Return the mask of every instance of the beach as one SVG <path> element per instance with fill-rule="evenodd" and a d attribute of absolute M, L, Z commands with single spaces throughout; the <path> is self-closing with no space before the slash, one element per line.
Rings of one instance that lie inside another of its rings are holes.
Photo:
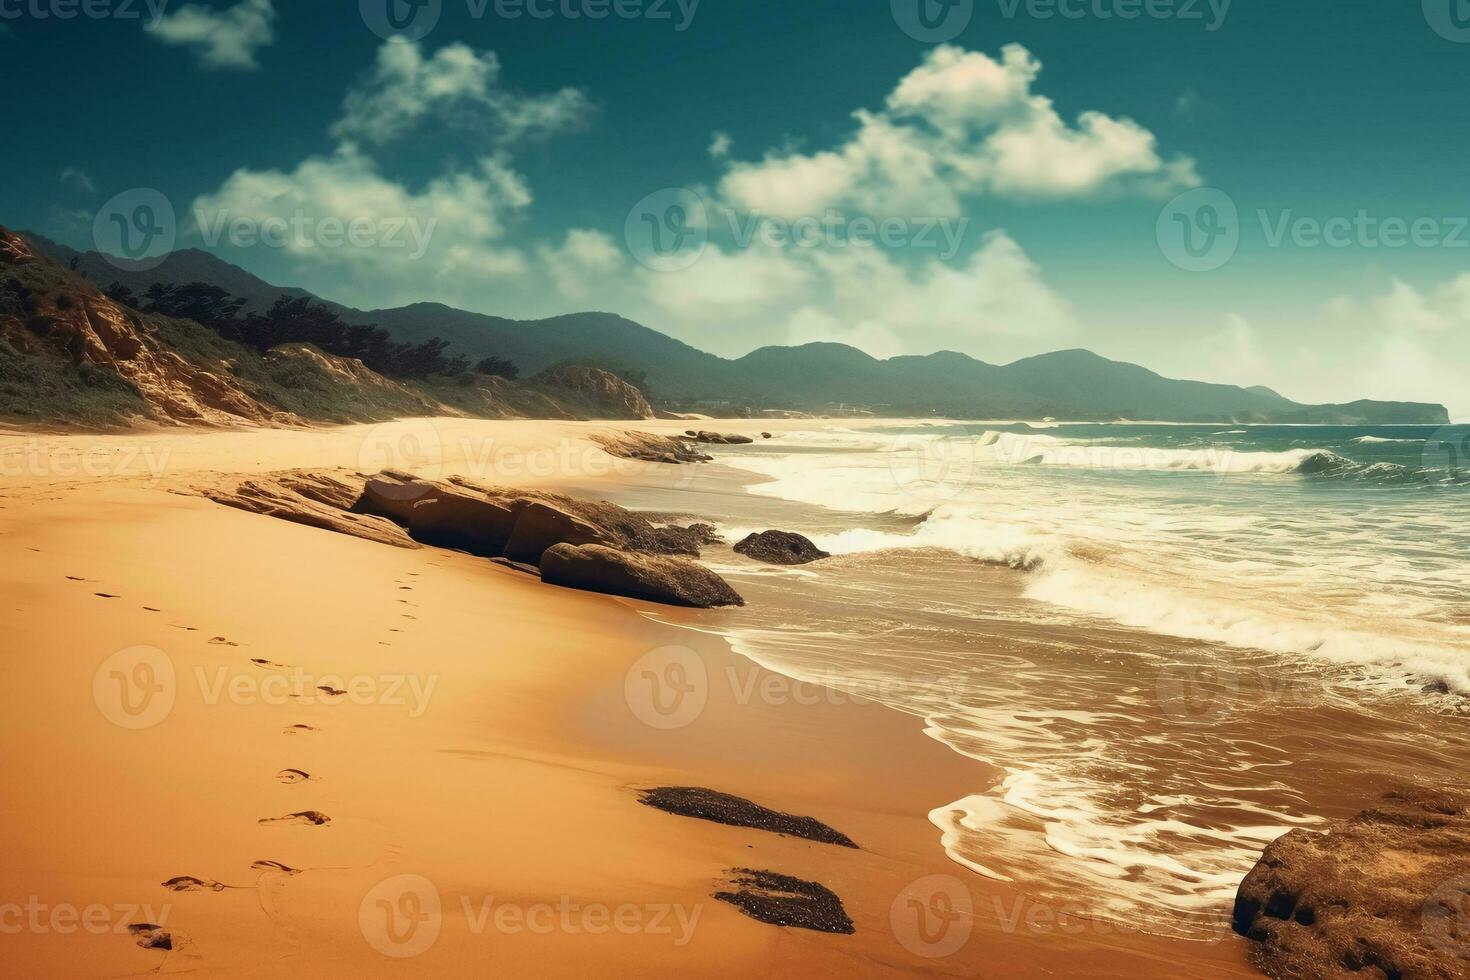
<path fill-rule="evenodd" d="M 550 587 L 522 573 L 453 551 L 395 548 L 224 508 L 195 494 L 246 475 L 296 468 L 362 473 L 407 459 L 432 479 L 461 473 L 510 486 L 668 490 L 687 478 L 664 466 L 613 460 L 587 440 L 607 423 L 414 421 L 332 429 L 0 437 L 7 468 L 0 509 L 9 682 L 3 689 L 5 828 L 12 859 L 0 873 L 4 959 L 17 976 L 102 976 L 194 972 L 222 975 L 401 975 L 410 968 L 456 977 L 495 968 L 546 975 L 649 973 L 1211 977 L 1252 976 L 1244 940 L 1184 941 L 1086 915 L 1092 904 L 1029 900 L 1025 878 L 998 883 L 949 860 L 929 812 L 976 791 L 976 763 L 925 734 L 922 718 L 757 667 L 719 637 L 721 611 L 686 612 Z M 764 924 L 711 897 L 733 868 L 766 869 L 821 883 L 840 896 L 855 932 L 839 936 Z M 639 804 L 640 788 L 703 786 L 827 823 L 856 840 L 857 850 L 675 816 Z M 671 664 L 704 670 L 695 704 L 660 700 L 644 678 L 666 676 Z M 142 948 L 126 926 L 147 922 L 170 932 L 173 949 Z M 816 422 L 760 422 L 776 436 Z M 204 886 L 175 892 L 162 884 L 187 875 Z M 682 423 L 647 423 L 640 431 L 682 432 Z"/>

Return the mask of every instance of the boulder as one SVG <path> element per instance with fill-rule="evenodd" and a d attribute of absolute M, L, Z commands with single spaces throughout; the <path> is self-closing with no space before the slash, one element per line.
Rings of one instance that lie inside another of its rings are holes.
<path fill-rule="evenodd" d="M 358 493 L 354 488 L 329 476 L 302 472 L 289 472 L 245 480 L 232 490 L 219 487 L 204 487 L 198 491 L 201 495 L 227 506 L 308 526 L 404 548 L 417 548 L 417 544 L 394 522 L 379 516 L 350 512 L 348 508 Z"/>
<path fill-rule="evenodd" d="M 438 485 L 418 478 L 410 474 L 389 470 L 367 480 L 360 497 L 353 509 L 361 513 L 373 514 L 391 519 L 405 527 L 409 525 L 415 505 L 419 502 L 434 499 L 443 490 Z"/>
<path fill-rule="evenodd" d="M 708 444 L 723 445 L 741 445 L 754 443 L 754 438 L 737 434 L 724 434 L 703 430 L 694 432 L 690 435 L 696 442 Z"/>
<path fill-rule="evenodd" d="M 811 541 L 800 534 L 774 530 L 769 530 L 756 534 L 751 534 L 734 546 L 735 551 L 752 559 L 770 564 L 794 566 L 808 564 L 815 561 L 831 557 L 829 553 L 822 551 Z"/>
<path fill-rule="evenodd" d="M 1258 944 L 1253 954 L 1263 971 L 1282 980 L 1338 980 L 1348 975 L 1409 980 L 1448 980 L 1470 976 L 1470 794 L 1413 787 L 1388 794 L 1378 806 L 1331 827 L 1326 833 L 1295 829 L 1272 843 L 1239 887 L 1234 913 L 1234 929 Z"/>
<path fill-rule="evenodd" d="M 409 531 L 414 539 L 426 545 L 455 549 L 483 557 L 496 557 L 504 554 L 517 522 L 517 510 L 503 502 L 469 494 L 442 492 L 415 503 L 409 515 Z"/>
<path fill-rule="evenodd" d="M 744 605 L 744 600 L 716 573 L 686 558 L 624 552 L 596 544 L 579 545 L 558 544 L 545 551 L 540 562 L 542 580 L 550 584 L 672 605 L 699 608 Z"/>
<path fill-rule="evenodd" d="M 555 545 L 564 544 L 575 545 L 594 544 L 611 545 L 624 543 L 616 534 L 552 504 L 535 501 L 523 502 L 516 510 L 514 527 L 503 549 L 503 556 L 515 562 L 539 564 L 545 551 Z"/>

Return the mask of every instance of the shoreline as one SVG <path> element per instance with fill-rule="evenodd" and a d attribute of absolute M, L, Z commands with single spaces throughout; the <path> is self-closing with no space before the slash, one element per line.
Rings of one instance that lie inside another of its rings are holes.
<path fill-rule="evenodd" d="M 4 619 L 19 651 L 0 710 L 16 759 L 4 778 L 12 815 L 6 829 L 23 861 L 0 873 L 0 895 L 35 895 L 51 905 L 172 904 L 166 927 L 184 939 L 171 953 L 138 948 L 132 936 L 51 930 L 0 937 L 7 959 L 32 975 L 124 975 L 163 972 L 398 975 L 404 964 L 374 948 L 358 913 L 380 884 L 411 874 L 430 881 L 442 905 L 437 939 L 411 962 L 445 976 L 480 971 L 486 962 L 545 975 L 691 970 L 727 976 L 762 970 L 1099 976 L 1256 976 L 1238 936 L 1213 944 L 1164 939 L 1066 915 L 951 863 L 928 813 L 972 792 L 976 764 L 926 735 L 922 719 L 766 670 L 704 631 L 719 613 L 647 613 L 643 604 L 561 590 L 467 555 L 433 549 L 401 550 L 230 510 L 179 492 L 202 480 L 295 467 L 356 466 L 374 434 L 398 439 L 423 427 L 411 422 L 305 431 L 146 433 L 171 448 L 164 475 L 62 476 L 0 490 L 0 547 L 6 555 Z M 727 868 L 760 867 L 824 883 L 841 898 L 858 931 L 845 937 L 765 925 L 710 897 Z M 659 813 L 638 803 L 636 790 L 660 785 L 699 785 L 828 823 L 860 843 L 855 851 Z M 94 702 L 93 674 L 108 655 L 141 645 L 166 650 L 182 679 L 171 713 L 155 726 L 131 731 L 108 722 Z M 261 690 L 258 659 L 306 671 L 308 679 L 417 677 L 426 710 L 375 700 L 333 704 L 312 696 L 273 703 L 205 699 L 207 690 Z M 588 461 L 586 435 L 617 424 L 435 421 L 442 443 L 474 430 L 521 454 L 555 443 Z M 704 668 L 705 704 L 686 724 L 662 728 L 636 693 L 640 679 L 676 664 Z M 967 896 L 974 918 L 917 920 L 954 881 Z M 116 450 L 118 436 L 50 436 L 61 451 Z M 171 894 L 158 883 L 181 874 L 243 887 Z M 619 475 L 527 473 L 525 485 L 562 486 Z M 259 823 L 308 806 L 332 818 L 326 826 Z M 589 910 L 639 919 L 639 931 L 593 930 Z M 726 422 L 774 431 L 813 425 L 813 420 Z M 277 781 L 288 766 L 311 774 L 303 783 Z M 637 429 L 678 432 L 685 422 L 653 422 Z M 437 476 L 465 463 L 446 453 Z M 273 860 L 301 873 L 250 867 Z M 311 724 L 318 731 L 284 735 L 293 724 Z"/>

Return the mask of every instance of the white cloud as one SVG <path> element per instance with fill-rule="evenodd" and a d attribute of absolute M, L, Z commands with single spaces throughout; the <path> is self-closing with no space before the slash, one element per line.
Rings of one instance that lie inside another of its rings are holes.
<path fill-rule="evenodd" d="M 272 44 L 275 39 L 273 24 L 276 16 L 272 0 L 242 0 L 233 7 L 221 12 L 194 4 L 187 4 L 176 11 L 162 15 L 149 28 L 150 33 L 163 43 L 193 48 L 203 66 L 222 69 L 252 70 L 258 67 L 256 56 L 257 49 Z"/>
<path fill-rule="evenodd" d="M 733 139 L 728 133 L 717 131 L 712 136 L 708 151 L 709 155 L 716 159 L 723 159 L 729 155 L 733 147 Z"/>
<path fill-rule="evenodd" d="M 415 192 L 382 174 L 373 162 L 348 144 L 331 155 L 309 157 L 292 170 L 236 171 L 216 192 L 196 198 L 192 208 L 207 245 L 216 234 L 229 244 L 230 224 L 242 218 L 277 230 L 266 244 L 307 261 L 355 268 L 364 276 L 363 285 L 376 291 L 389 289 L 395 278 L 411 291 L 431 277 L 448 281 L 460 276 L 508 276 L 525 272 L 525 257 L 502 242 L 508 219 L 531 204 L 530 190 L 504 157 L 483 157 L 474 171 L 448 173 Z M 370 228 L 369 244 L 330 244 L 323 232 L 328 223 Z"/>
<path fill-rule="evenodd" d="M 85 193 L 90 193 L 96 191 L 96 185 L 90 176 L 79 168 L 68 166 L 62 170 L 59 179 L 62 185 L 73 190 Z"/>
<path fill-rule="evenodd" d="M 571 300 L 580 299 L 607 288 L 609 278 L 622 272 L 627 264 L 625 258 L 610 236 L 600 231 L 584 229 L 573 229 L 568 232 L 564 241 L 560 246 L 551 247 L 545 246 L 538 250 L 538 256 L 560 295 Z"/>
<path fill-rule="evenodd" d="M 568 87 L 549 94 L 532 96 L 513 94 L 500 87 L 501 65 L 494 51 L 477 52 L 462 43 L 449 44 L 428 57 L 420 44 L 396 37 L 380 47 L 374 69 L 346 97 L 342 117 L 331 130 L 337 138 L 379 144 L 401 137 L 430 116 L 469 128 L 481 127 L 502 140 L 552 133 L 584 121 L 591 105 L 580 91 Z"/>
<path fill-rule="evenodd" d="M 811 153 L 769 153 L 761 162 L 734 162 L 719 185 L 724 198 L 740 209 L 782 215 L 818 214 L 830 207 L 849 206 L 873 213 L 909 216 L 946 216 L 961 213 L 960 198 L 984 194 L 1041 199 L 1084 197 L 1110 191 L 1134 191 L 1154 194 L 1199 185 L 1192 160 L 1183 156 L 1168 161 L 1159 156 L 1154 135 L 1133 121 L 1085 110 L 1071 126 L 1059 115 L 1050 99 L 1031 90 L 1042 66 L 1023 46 L 1006 45 L 999 60 L 946 44 L 929 51 L 921 65 L 898 82 L 881 112 L 858 110 L 856 132 L 838 148 Z"/>

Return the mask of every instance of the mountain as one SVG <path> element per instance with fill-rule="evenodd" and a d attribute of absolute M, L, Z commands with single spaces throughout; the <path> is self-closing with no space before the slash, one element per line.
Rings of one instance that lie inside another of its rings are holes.
<path fill-rule="evenodd" d="M 470 312 L 437 303 L 420 303 L 393 309 L 359 310 L 322 300 L 349 322 L 378 324 L 402 341 L 419 342 L 440 336 L 473 362 L 490 355 L 512 359 L 526 376 L 572 362 L 624 374 L 639 374 L 663 407 L 693 408 L 716 414 L 765 409 L 816 412 L 854 410 L 893 415 L 974 418 L 1038 418 L 1328 424 L 1448 423 L 1447 409 L 1433 403 L 1360 401 L 1335 405 L 1300 405 L 1261 385 L 1248 388 L 1167 378 L 1137 365 L 1113 361 L 1086 350 L 1066 350 L 1030 357 L 1001 367 L 952 351 L 879 360 L 851 346 L 832 343 L 765 347 L 733 360 L 713 355 L 613 313 L 585 312 L 527 321 Z M 206 252 L 191 249 L 175 253 L 154 270 L 123 272 L 115 261 L 93 252 L 81 253 L 30 234 L 38 249 L 104 286 L 118 280 L 141 295 L 154 283 L 207 282 L 246 300 L 245 312 L 266 310 L 279 296 L 311 296 L 304 290 L 271 284 Z"/>

